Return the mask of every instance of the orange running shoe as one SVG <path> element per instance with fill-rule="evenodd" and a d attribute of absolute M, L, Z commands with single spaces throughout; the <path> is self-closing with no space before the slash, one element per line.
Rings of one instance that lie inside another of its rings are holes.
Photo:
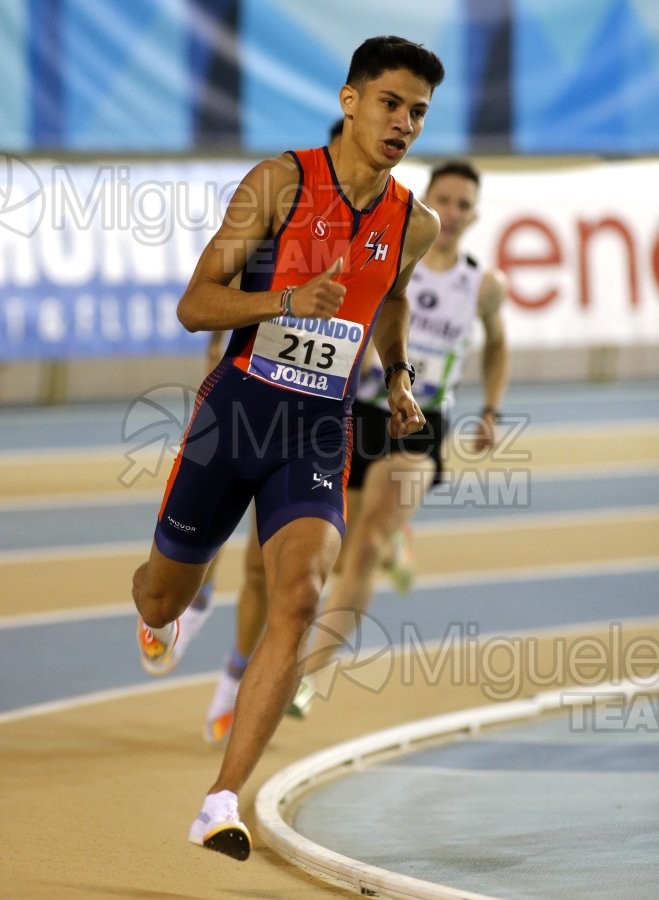
<path fill-rule="evenodd" d="M 220 673 L 215 693 L 206 713 L 204 728 L 204 737 L 209 744 L 220 744 L 227 738 L 232 725 L 237 694 L 241 682 L 229 674 L 225 668 Z"/>
<path fill-rule="evenodd" d="M 137 640 L 142 668 L 150 675 L 162 675 L 171 670 L 170 659 L 179 634 L 179 622 L 176 620 L 163 628 L 153 629 L 147 625 L 142 618 L 138 615 L 137 628 Z"/>

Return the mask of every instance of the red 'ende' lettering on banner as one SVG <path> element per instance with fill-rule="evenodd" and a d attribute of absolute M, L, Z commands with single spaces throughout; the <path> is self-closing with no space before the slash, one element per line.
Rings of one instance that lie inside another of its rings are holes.
<path fill-rule="evenodd" d="M 552 229 L 539 219 L 530 217 L 513 221 L 502 233 L 499 241 L 497 255 L 497 264 L 509 277 L 511 299 L 524 308 L 538 308 L 546 306 L 554 300 L 558 293 L 556 288 L 549 289 L 543 294 L 535 298 L 523 297 L 516 287 L 511 273 L 513 269 L 520 267 L 543 266 L 559 266 L 563 260 L 559 243 Z M 547 252 L 542 255 L 521 255 L 515 252 L 508 246 L 523 229 L 533 229 L 546 240 Z"/>
<path fill-rule="evenodd" d="M 565 261 L 562 246 L 556 233 L 549 224 L 536 217 L 526 217 L 511 221 L 501 233 L 497 247 L 497 264 L 507 275 L 509 279 L 511 300 L 526 310 L 536 310 L 547 306 L 557 299 L 559 292 L 556 282 L 548 284 L 544 292 L 531 296 L 521 288 L 519 277 L 515 278 L 515 273 L 524 270 L 560 267 Z M 637 309 L 640 300 L 638 266 L 634 238 L 628 226 L 620 218 L 609 216 L 592 222 L 579 217 L 575 223 L 576 259 L 578 270 L 575 274 L 575 292 L 577 301 L 583 310 L 589 308 L 592 302 L 591 271 L 594 264 L 592 258 L 598 243 L 597 238 L 614 238 L 619 245 L 624 256 L 621 271 L 625 272 L 626 293 L 631 307 Z M 659 286 L 659 237 L 651 250 L 651 262 L 655 281 Z M 525 240 L 532 239 L 537 247 L 534 251 L 517 249 Z"/>
<path fill-rule="evenodd" d="M 638 303 L 638 281 L 633 239 L 627 227 L 619 219 L 608 217 L 592 223 L 579 220 L 577 224 L 579 236 L 579 269 L 580 305 L 585 308 L 590 305 L 590 284 L 588 258 L 586 250 L 592 236 L 606 229 L 615 231 L 623 240 L 627 254 L 628 265 L 627 269 L 629 281 L 629 297 L 632 306 L 636 307 Z"/>

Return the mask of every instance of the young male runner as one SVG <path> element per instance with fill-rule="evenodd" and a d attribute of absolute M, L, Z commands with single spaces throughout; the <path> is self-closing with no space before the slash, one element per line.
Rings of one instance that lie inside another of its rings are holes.
<path fill-rule="evenodd" d="M 166 488 L 149 560 L 134 572 L 133 596 L 139 613 L 138 638 L 141 653 L 152 660 L 171 654 L 178 631 L 177 619 L 197 594 L 209 561 L 235 528 L 253 497 L 262 548 L 268 600 L 268 626 L 241 682 L 231 734 L 220 770 L 189 833 L 190 841 L 244 860 L 252 847 L 249 834 L 238 815 L 237 794 L 259 759 L 297 688 L 299 643 L 316 612 L 320 592 L 336 558 L 344 528 L 345 485 L 352 443 L 350 409 L 355 393 L 362 353 L 371 334 L 385 369 L 393 436 L 408 435 L 423 426 L 424 418 L 410 391 L 414 373 L 407 359 L 408 306 L 405 289 L 415 265 L 439 233 L 438 218 L 389 175 L 421 132 L 433 91 L 444 75 L 442 62 L 425 48 L 395 36 L 369 39 L 356 50 L 339 97 L 345 120 L 344 134 L 332 148 L 291 152 L 256 165 L 236 190 L 220 230 L 205 249 L 179 306 L 179 318 L 189 330 L 235 330 L 224 358 L 201 386 L 192 419 Z M 199 438 L 213 425 L 217 430 L 217 447 L 211 459 L 200 459 Z M 241 290 L 228 286 L 239 271 L 243 271 Z"/>

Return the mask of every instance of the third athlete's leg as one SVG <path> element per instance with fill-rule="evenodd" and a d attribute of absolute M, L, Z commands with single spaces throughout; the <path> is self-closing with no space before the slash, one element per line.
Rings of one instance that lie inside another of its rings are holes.
<path fill-rule="evenodd" d="M 354 627 L 354 612 L 366 612 L 372 598 L 377 567 L 384 548 L 394 535 L 411 517 L 420 504 L 434 477 L 435 465 L 432 459 L 418 454 L 395 454 L 378 460 L 370 465 L 361 492 L 359 513 L 353 521 L 349 521 L 341 571 L 323 608 L 323 615 L 331 613 L 331 632 L 337 632 L 347 638 Z M 307 673 L 321 669 L 337 651 L 336 640 L 329 632 L 325 635 L 317 628 L 314 646 L 308 657 Z"/>

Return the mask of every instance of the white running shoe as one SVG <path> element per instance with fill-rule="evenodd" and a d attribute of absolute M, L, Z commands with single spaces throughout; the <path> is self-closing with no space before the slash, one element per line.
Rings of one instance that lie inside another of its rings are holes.
<path fill-rule="evenodd" d="M 210 744 L 216 745 L 222 743 L 227 737 L 232 725 L 236 698 L 240 685 L 240 681 L 229 674 L 225 669 L 221 670 L 213 698 L 207 710 L 205 719 L 204 734 L 206 741 Z"/>
<path fill-rule="evenodd" d="M 154 629 L 147 625 L 139 615 L 137 621 L 137 640 L 139 651 L 139 656 L 142 667 L 148 674 L 159 675 L 169 671 L 169 662 L 179 634 L 179 621 L 177 620 L 162 628 Z"/>
<path fill-rule="evenodd" d="M 209 603 L 207 607 L 200 609 L 190 605 L 179 618 L 180 631 L 178 640 L 175 645 L 171 657 L 171 662 L 170 671 L 177 667 L 183 659 L 183 656 L 191 640 L 199 634 L 212 614 L 213 612 L 213 605 Z"/>
<path fill-rule="evenodd" d="M 287 715 L 297 718 L 305 718 L 308 714 L 312 702 L 316 695 L 314 679 L 311 675 L 305 675 L 301 679 L 296 693 L 287 711 Z"/>
<path fill-rule="evenodd" d="M 214 607 L 210 606 L 202 610 L 189 606 L 178 619 L 178 637 L 173 645 L 169 647 L 168 651 L 149 655 L 144 638 L 138 640 L 140 646 L 142 664 L 145 671 L 154 676 L 159 676 L 168 674 L 177 668 L 183 658 L 184 653 L 191 640 L 199 633 L 212 613 Z"/>
<path fill-rule="evenodd" d="M 190 827 L 188 838 L 190 842 L 224 854 L 240 861 L 247 860 L 251 851 L 251 837 L 248 829 L 240 820 L 238 810 L 238 798 L 234 793 L 227 790 L 207 795 L 201 810 Z"/>

